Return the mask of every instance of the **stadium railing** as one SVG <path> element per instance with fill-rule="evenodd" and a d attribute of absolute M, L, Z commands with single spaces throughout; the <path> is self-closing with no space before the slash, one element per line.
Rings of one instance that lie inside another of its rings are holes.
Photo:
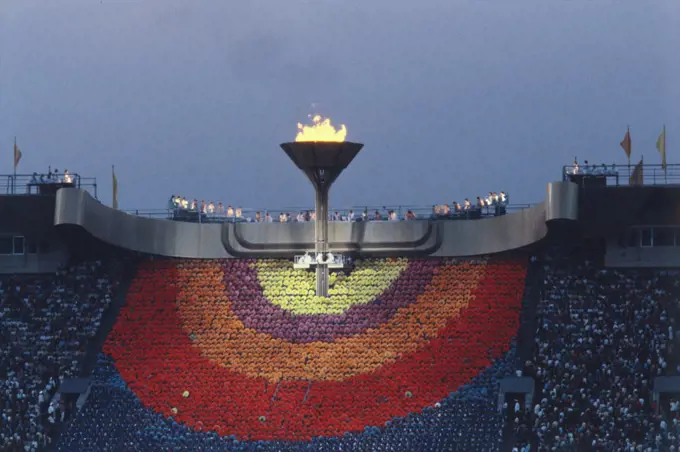
<path fill-rule="evenodd" d="M 613 165 L 596 165 L 580 166 L 577 173 L 573 173 L 575 168 L 572 164 L 563 166 L 562 174 L 564 181 L 570 180 L 588 185 L 625 186 L 648 186 L 671 185 L 680 185 L 680 164 L 667 164 L 665 168 L 660 164 L 645 164 L 641 165 L 629 164 L 620 165 L 617 164 Z M 589 182 L 599 179 L 603 181 L 598 184 L 590 184 Z M 638 169 L 637 173 L 635 168 L 642 168 L 641 175 Z"/>
<path fill-rule="evenodd" d="M 292 207 L 288 208 L 271 209 L 263 208 L 242 208 L 242 218 L 228 217 L 224 214 L 199 214 L 197 210 L 171 209 L 148 209 L 122 210 L 126 213 L 133 215 L 149 218 L 168 219 L 181 221 L 207 223 L 244 222 L 255 223 L 255 217 L 258 212 L 263 216 L 268 212 L 274 223 L 279 223 L 279 214 L 286 213 L 291 215 L 289 222 L 295 222 L 296 215 L 300 212 L 313 211 L 311 207 Z M 414 221 L 434 218 L 449 219 L 473 219 L 497 216 L 502 213 L 497 211 L 494 207 L 485 207 L 477 214 L 472 213 L 444 216 L 433 216 L 434 205 L 430 206 L 360 206 L 341 209 L 329 209 L 333 214 L 337 212 L 345 219 L 351 209 L 354 213 L 354 221 L 361 221 L 362 213 L 368 211 L 367 221 L 396 221 L 387 219 L 387 212 L 392 211 L 396 213 L 398 221 Z M 522 210 L 530 207 L 536 204 L 507 204 L 505 208 L 505 213 Z M 405 215 L 409 210 L 416 215 L 416 220 L 404 220 Z M 383 218 L 379 220 L 374 219 L 376 210 L 380 212 Z M 331 221 L 348 221 L 344 219 Z"/>
<path fill-rule="evenodd" d="M 89 189 L 93 192 L 93 196 L 97 199 L 97 185 L 96 178 L 92 177 L 83 177 L 76 173 L 70 175 L 73 181 L 71 185 L 56 181 L 50 182 L 35 182 L 32 175 L 21 174 L 11 175 L 0 175 L 0 183 L 6 195 L 32 195 L 50 193 L 56 192 L 56 189 L 66 186 L 70 186 L 78 188 Z M 63 177 L 63 174 L 59 176 Z"/>

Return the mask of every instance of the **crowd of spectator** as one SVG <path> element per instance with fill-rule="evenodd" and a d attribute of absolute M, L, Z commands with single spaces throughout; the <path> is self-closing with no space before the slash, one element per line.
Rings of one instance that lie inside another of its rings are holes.
<path fill-rule="evenodd" d="M 398 452 L 416 450 L 475 452 L 498 451 L 503 422 L 498 409 L 499 380 L 512 373 L 516 365 L 511 340 L 517 330 L 525 266 L 520 262 L 432 259 L 377 259 L 358 262 L 355 271 L 336 280 L 329 300 L 313 297 L 314 275 L 292 270 L 289 262 L 277 260 L 232 259 L 221 261 L 157 261 L 144 263 L 132 284 L 126 301 L 108 338 L 95 377 L 90 400 L 68 428 L 57 449 L 65 451 L 256 450 L 377 450 Z M 398 361 L 401 353 L 414 356 L 396 367 L 383 361 Z"/>
<path fill-rule="evenodd" d="M 55 194 L 60 188 L 67 187 L 80 186 L 81 179 L 78 175 L 69 173 L 67 169 L 61 172 L 57 169 L 52 170 L 50 167 L 47 173 L 40 173 L 34 172 L 31 176 L 23 175 L 15 176 L 12 182 L 12 193 L 16 193 L 16 188 L 25 186 L 26 194 Z"/>
<path fill-rule="evenodd" d="M 517 414 L 515 422 L 522 438 L 537 445 L 539 451 L 568 450 L 622 451 L 671 450 L 680 446 L 680 429 L 677 425 L 677 414 L 672 426 L 657 410 L 652 395 L 654 378 L 671 373 L 667 361 L 667 345 L 676 338 L 666 307 L 670 303 L 677 303 L 679 291 L 678 278 L 659 271 L 605 269 L 590 257 L 560 256 L 546 263 L 543 291 L 539 305 L 539 319 L 534 360 L 525 363 L 524 373 L 536 379 L 537 389 L 534 405 Z"/>
<path fill-rule="evenodd" d="M 63 173 L 60 173 L 59 170 L 55 168 L 54 170 L 51 169 L 50 168 L 46 174 L 39 174 L 35 171 L 31 177 L 29 185 L 50 184 L 74 184 L 74 178 L 69 172 L 66 168 Z"/>
<path fill-rule="evenodd" d="M 450 207 L 448 204 L 434 206 L 432 216 L 438 218 L 444 217 L 459 218 L 480 218 L 484 215 L 492 215 L 496 216 L 505 214 L 509 199 L 507 194 L 503 191 L 499 192 L 489 192 L 486 197 L 477 196 L 474 204 L 466 197 L 462 203 L 454 201 Z"/>
<path fill-rule="evenodd" d="M 610 167 L 603 163 L 599 165 L 591 164 L 586 159 L 581 166 L 575 158 L 572 167 L 565 167 L 565 175 L 597 176 L 614 176 L 618 175 L 617 165 L 613 163 Z"/>
<path fill-rule="evenodd" d="M 512 372 L 514 365 L 512 351 L 504 358 L 499 360 L 482 374 L 441 402 L 424 408 L 418 415 L 397 418 L 380 427 L 369 427 L 364 432 L 348 433 L 339 437 L 315 437 L 306 442 L 272 441 L 248 441 L 228 435 L 188 427 L 172 417 L 168 417 L 144 406 L 118 373 L 112 359 L 103 353 L 93 375 L 93 385 L 88 402 L 72 421 L 57 445 L 58 452 L 88 452 L 94 450 L 101 452 L 211 451 L 216 452 L 258 450 L 284 452 L 380 451 L 391 452 L 417 451 L 488 452 L 498 451 L 503 421 L 497 412 L 498 381 Z"/>
<path fill-rule="evenodd" d="M 505 215 L 508 204 L 508 196 L 504 191 L 500 192 L 489 192 L 487 196 L 483 197 L 478 196 L 473 204 L 467 197 L 461 204 L 455 201 L 450 205 L 442 204 L 433 206 L 431 214 L 417 212 L 413 209 L 393 209 L 384 207 L 370 212 L 368 207 L 356 212 L 352 209 L 331 211 L 328 217 L 328 221 L 344 221 L 348 222 L 363 221 L 390 221 L 411 220 L 433 218 L 480 218 L 485 215 Z M 303 210 L 296 212 L 278 212 L 273 214 L 267 211 L 244 212 L 240 207 L 235 208 L 231 205 L 225 205 L 221 202 L 217 203 L 194 199 L 190 200 L 182 196 L 172 195 L 167 206 L 173 214 L 173 218 L 180 220 L 196 220 L 200 218 L 204 221 L 226 221 L 263 223 L 276 222 L 307 222 L 316 220 L 316 214 L 314 210 Z"/>
<path fill-rule="evenodd" d="M 34 451 L 50 444 L 61 423 L 67 419 L 75 407 L 57 395 L 60 384 L 65 378 L 78 377 L 88 341 L 98 330 L 102 314 L 110 302 L 115 283 L 111 283 L 101 262 L 90 262 L 66 267 L 52 275 L 36 276 L 0 275 L 0 431 L 0 451 Z"/>
<path fill-rule="evenodd" d="M 275 341 L 291 340 L 294 344 L 336 340 L 335 335 L 361 336 L 351 328 L 362 322 L 372 329 L 370 316 L 364 315 L 334 324 L 333 316 L 374 297 L 398 273 L 407 285 L 387 291 L 380 297 L 380 310 L 420 293 L 413 286 L 431 272 L 441 279 L 448 265 L 415 260 L 406 268 L 406 260 L 376 261 L 355 270 L 354 281 L 348 275 L 338 279 L 335 298 L 323 303 L 313 297 L 313 277 L 277 261 L 237 260 L 218 263 L 191 263 L 150 262 L 123 318 L 135 318 L 109 339 L 119 367 L 127 362 L 142 366 L 131 373 L 136 379 L 122 381 L 109 356 L 101 355 L 90 400 L 72 422 L 57 448 L 64 451 L 247 450 L 270 447 L 279 450 L 418 450 L 498 450 L 503 417 L 498 412 L 498 380 L 515 372 L 514 349 L 462 388 L 416 415 L 397 417 L 380 426 L 369 420 L 364 432 L 322 435 L 301 442 L 253 440 L 247 437 L 259 427 L 244 427 L 237 437 L 220 435 L 221 422 L 228 418 L 232 430 L 240 417 L 232 413 L 249 406 L 245 387 L 236 382 L 210 386 L 210 374 L 194 382 L 181 371 L 169 382 L 158 377 L 151 365 L 160 356 L 178 370 L 193 359 L 184 353 L 192 347 L 232 347 L 236 354 L 222 357 L 225 362 L 245 359 L 243 354 L 269 349 Z M 598 260 L 601 254 L 553 252 L 539 262 L 543 272 L 533 358 L 525 362 L 521 373 L 536 380 L 536 397 L 526 406 L 515 400 L 502 409 L 516 435 L 515 451 L 680 451 L 680 400 L 655 402 L 651 393 L 656 376 L 680 375 L 680 363 L 672 357 L 680 345 L 680 328 L 676 320 L 680 310 L 680 272 L 650 269 L 605 269 Z M 58 398 L 59 385 L 65 378 L 78 377 L 88 341 L 95 335 L 116 287 L 101 262 L 76 264 L 49 276 L 0 276 L 0 451 L 34 451 L 51 444 L 57 430 L 72 417 L 73 407 Z M 237 332 L 224 332 L 234 325 L 220 321 L 224 289 L 216 288 L 224 273 L 232 308 L 246 328 L 265 332 L 275 340 L 265 347 L 234 343 Z M 509 267 L 494 268 L 495 282 L 477 295 L 490 320 L 497 314 L 491 307 L 522 279 Z M 190 348 L 179 350 L 179 339 L 169 336 L 172 327 L 164 313 L 165 305 L 182 310 L 186 327 L 192 331 Z M 279 361 L 264 359 L 252 369 L 263 379 L 282 372 L 314 372 L 314 362 L 281 366 Z M 445 293 L 430 295 L 432 300 L 461 298 L 460 285 L 471 275 L 453 268 Z M 167 384 L 189 389 L 168 414 L 163 390 Z M 357 359 L 375 348 L 368 344 L 352 363 L 352 371 L 372 360 Z M 176 293 L 163 285 L 184 290 L 179 300 L 158 298 Z M 424 329 L 431 318 L 421 317 L 414 332 Z M 198 418 L 213 415 L 205 432 Z M 385 391 L 390 379 L 379 380 L 376 391 Z M 148 394 L 142 404 L 130 387 Z M 197 395 L 204 385 L 214 400 Z M 177 265 L 186 280 L 167 270 Z M 517 325 L 511 322 L 503 327 L 515 335 Z M 324 362 L 323 376 L 337 363 Z M 303 409 L 297 397 L 289 410 Z M 230 406 L 226 412 L 213 411 L 212 406 Z M 260 422 L 274 422 L 274 415 L 269 413 Z M 137 323 L 148 315 L 148 329 Z M 437 314 L 443 305 L 435 304 L 430 314 Z M 217 403 L 227 396 L 235 405 Z M 286 306 L 287 314 L 280 314 L 275 306 Z M 507 314 L 518 307 L 507 301 Z M 330 432 L 337 419 L 327 419 Z M 399 340 L 401 330 L 388 340 Z M 322 396 L 316 409 L 324 410 Z M 284 419 L 281 429 L 291 428 Z M 264 306 L 264 293 L 271 304 Z"/>

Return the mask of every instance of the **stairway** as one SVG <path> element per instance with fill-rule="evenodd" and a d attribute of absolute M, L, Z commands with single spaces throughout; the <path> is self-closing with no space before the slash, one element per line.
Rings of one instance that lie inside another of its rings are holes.
<path fill-rule="evenodd" d="M 535 339 L 538 323 L 537 308 L 541 295 L 544 278 L 543 262 L 537 261 L 528 264 L 525 286 L 525 290 L 522 302 L 522 310 L 520 318 L 520 325 L 517 338 L 517 369 L 523 369 L 525 361 L 533 359 L 535 344 Z M 514 427 L 509 418 L 506 418 L 502 434 L 502 438 L 500 452 L 511 452 L 515 444 L 515 436 Z"/>
<path fill-rule="evenodd" d="M 522 311 L 520 319 L 520 329 L 517 342 L 518 350 L 517 356 L 520 361 L 520 366 L 523 366 L 525 361 L 533 359 L 535 343 L 535 337 L 538 325 L 537 307 L 543 290 L 544 272 L 543 264 L 539 261 L 534 263 L 530 263 L 527 272 L 524 296 L 522 302 Z"/>
<path fill-rule="evenodd" d="M 126 259 L 114 263 L 110 269 L 109 276 L 112 280 L 117 280 L 119 285 L 113 297 L 109 306 L 103 313 L 99 329 L 95 335 L 88 343 L 82 365 L 80 375 L 81 378 L 87 378 L 91 375 L 97 363 L 98 358 L 105 341 L 117 318 L 118 314 L 126 299 L 127 293 L 136 272 L 137 266 L 136 262 Z M 69 419 L 65 423 L 59 426 L 53 438 L 53 442 L 43 450 L 47 452 L 55 451 L 61 435 L 68 427 Z M 88 390 L 78 398 L 77 405 L 78 410 L 84 405 L 90 392 L 90 387 Z M 121 267 L 117 272 L 114 267 L 119 264 Z"/>
<path fill-rule="evenodd" d="M 119 286 L 111 301 L 111 303 L 107 309 L 103 314 L 99 329 L 94 337 L 89 341 L 81 370 L 81 377 L 86 377 L 90 376 L 97 362 L 98 357 L 105 341 L 117 318 L 119 312 L 125 301 L 128 291 L 137 269 L 137 264 L 132 262 L 124 262 L 120 264 L 124 267 L 119 273 L 116 278 L 119 282 Z"/>

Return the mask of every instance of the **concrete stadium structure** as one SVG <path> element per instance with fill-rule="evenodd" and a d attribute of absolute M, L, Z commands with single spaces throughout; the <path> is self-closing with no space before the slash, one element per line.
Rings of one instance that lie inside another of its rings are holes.
<path fill-rule="evenodd" d="M 566 174 L 563 181 L 548 183 L 543 203 L 477 218 L 422 216 L 408 221 L 329 221 L 327 249 L 356 259 L 336 274 L 327 299 L 314 291 L 313 273 L 293 268 L 291 258 L 315 249 L 315 222 L 234 222 L 218 215 L 177 220 L 177 210 L 159 212 L 168 218 L 151 218 L 106 207 L 84 187 L 46 187 L 37 194 L 14 187 L 0 201 L 0 305 L 4 305 L 5 354 L 17 363 L 55 356 L 71 365 L 70 377 L 58 389 L 59 397 L 80 405 L 72 417 L 52 433 L 56 450 L 70 452 L 96 450 L 359 450 L 509 451 L 524 440 L 516 435 L 516 421 L 505 418 L 504 403 L 538 403 L 549 379 L 529 373 L 519 379 L 516 372 L 529 360 L 543 363 L 547 346 L 561 357 L 564 341 L 592 320 L 576 314 L 594 302 L 600 324 L 646 305 L 652 323 L 657 301 L 650 301 L 648 280 L 675 282 L 671 267 L 680 267 L 679 188 L 671 184 L 621 185 L 618 174 Z M 661 376 L 644 384 L 656 404 L 644 410 L 650 420 L 668 394 L 679 392 L 680 377 Z M 636 333 L 636 323 L 625 322 L 633 355 L 659 339 L 668 326 L 660 321 L 652 339 Z M 88 330 L 75 341 L 43 334 L 53 323 L 51 315 L 67 325 L 61 332 Z M 33 410 L 46 414 L 29 379 L 19 376 Z M 555 303 L 576 307 L 570 317 L 544 309 Z M 28 330 L 23 353 L 16 353 L 15 336 Z M 13 410 L 27 426 L 31 416 L 18 405 Z M 664 355 L 674 370 L 680 356 Z M 608 267 L 636 267 L 632 270 L 601 271 Z M 32 439 L 34 432 L 27 431 L 20 441 Z"/>
<path fill-rule="evenodd" d="M 203 224 L 146 218 L 125 213 L 103 205 L 83 189 L 65 188 L 57 192 L 53 224 L 77 226 L 103 242 L 125 249 L 160 256 L 203 259 L 238 257 L 289 257 L 314 249 L 314 223 L 267 223 L 263 224 L 241 223 Z M 356 254 L 364 257 L 395 255 L 410 255 L 450 257 L 492 254 L 524 247 L 543 239 L 548 234 L 548 224 L 559 220 L 574 221 L 578 219 L 578 186 L 570 182 L 553 182 L 548 185 L 544 202 L 526 209 L 500 216 L 468 221 L 424 220 L 393 222 L 336 222 L 329 224 L 329 244 L 331 252 Z"/>

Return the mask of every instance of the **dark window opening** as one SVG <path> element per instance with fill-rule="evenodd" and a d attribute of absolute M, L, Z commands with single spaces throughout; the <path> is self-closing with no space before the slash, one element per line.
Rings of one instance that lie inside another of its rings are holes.
<path fill-rule="evenodd" d="M 0 254 L 6 255 L 10 255 L 13 254 L 13 237 L 9 236 L 0 236 Z"/>
<path fill-rule="evenodd" d="M 32 240 L 30 240 L 25 242 L 26 252 L 29 254 L 37 254 L 38 250 L 37 243 Z"/>
<path fill-rule="evenodd" d="M 49 242 L 43 241 L 41 242 L 40 242 L 38 247 L 41 254 L 45 254 L 50 252 L 50 247 Z"/>
<path fill-rule="evenodd" d="M 675 228 L 655 228 L 653 233 L 654 237 L 654 247 L 671 247 L 675 245 Z"/>
<path fill-rule="evenodd" d="M 639 247 L 641 242 L 640 231 L 639 229 L 632 229 L 630 232 L 628 239 L 628 246 L 633 247 Z"/>
<path fill-rule="evenodd" d="M 13 254 L 20 254 L 18 255 L 24 254 L 25 242 L 24 237 L 19 236 L 15 236 L 13 239 Z"/>

